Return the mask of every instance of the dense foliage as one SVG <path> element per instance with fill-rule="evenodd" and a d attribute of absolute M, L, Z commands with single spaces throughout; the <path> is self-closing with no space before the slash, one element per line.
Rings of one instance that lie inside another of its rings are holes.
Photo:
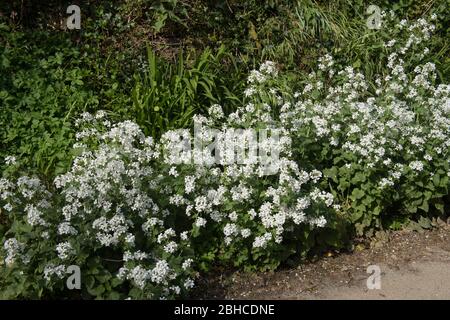
<path fill-rule="evenodd" d="M 48 6 L 32 1 L 12 1 L 0 11 L 0 166 L 2 173 L 0 180 L 0 298 L 46 298 L 161 299 L 187 297 L 197 278 L 218 265 L 253 271 L 274 269 L 284 263 L 295 263 L 322 250 L 349 248 L 353 236 L 372 236 L 376 230 L 410 227 L 429 228 L 434 217 L 448 215 L 450 176 L 450 97 L 446 1 L 399 1 L 392 4 L 373 2 L 393 11 L 383 12 L 381 29 L 367 29 L 364 1 L 270 1 L 186 1 L 180 0 L 92 2 L 86 13 L 81 31 L 56 31 L 64 16 L 64 0 Z M 67 290 L 66 279 L 71 265 L 81 267 L 82 290 Z M 250 154 L 255 132 L 268 132 L 270 137 L 258 141 L 258 155 L 239 162 L 234 151 Z M 264 155 L 272 156 L 268 164 Z"/>

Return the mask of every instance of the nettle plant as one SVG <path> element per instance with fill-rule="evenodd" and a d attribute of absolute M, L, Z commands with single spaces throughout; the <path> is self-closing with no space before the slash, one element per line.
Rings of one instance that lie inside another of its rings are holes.
<path fill-rule="evenodd" d="M 294 93 L 295 97 L 282 107 L 280 117 L 284 126 L 289 127 L 293 141 L 297 142 L 294 147 L 310 157 L 310 161 L 318 162 L 329 182 L 330 190 L 339 201 L 344 211 L 348 213 L 359 234 L 387 226 L 395 227 L 410 219 L 435 212 L 443 214 L 449 186 L 450 106 L 450 87 L 446 84 L 436 84 L 436 74 L 435 65 L 427 61 L 427 44 L 435 27 L 424 19 L 413 22 L 403 20 L 396 24 L 387 16 L 385 29 L 390 27 L 395 38 L 384 43 L 387 56 L 387 73 L 371 81 L 365 79 L 364 75 L 351 67 L 336 70 L 331 56 L 327 55 L 320 60 L 318 71 L 310 74 L 307 83 L 300 92 Z"/>

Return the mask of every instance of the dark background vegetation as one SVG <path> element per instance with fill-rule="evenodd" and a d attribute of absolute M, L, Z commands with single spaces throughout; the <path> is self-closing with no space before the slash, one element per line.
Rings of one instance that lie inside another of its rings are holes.
<path fill-rule="evenodd" d="M 303 83 L 305 76 L 314 69 L 320 56 L 328 52 L 335 57 L 337 64 L 346 65 L 351 61 L 354 67 L 363 70 L 369 80 L 373 74 L 384 74 L 386 66 L 380 60 L 380 41 L 387 30 L 369 30 L 366 26 L 367 8 L 371 3 L 387 10 L 393 10 L 400 18 L 415 19 L 434 13 L 438 15 L 437 32 L 430 46 L 432 60 L 436 65 L 440 82 L 448 82 L 450 70 L 449 17 L 450 0 L 369 0 L 316 0 L 254 0 L 244 1 L 170 0 L 66 1 L 0 0 L 0 171 L 6 172 L 5 156 L 16 156 L 20 169 L 29 174 L 37 175 L 50 186 L 54 177 L 68 170 L 72 160 L 71 147 L 75 140 L 74 120 L 84 111 L 106 110 L 113 120 L 135 120 L 147 134 L 156 137 L 168 129 L 190 126 L 194 113 L 204 113 L 211 104 L 220 103 L 228 114 L 243 102 L 242 90 L 245 86 L 248 72 L 265 60 L 275 61 L 292 88 Z M 67 16 L 66 9 L 72 3 L 81 7 L 81 30 L 67 30 L 65 24 Z M 0 234 L 2 234 L 2 217 L 0 211 Z"/>
<path fill-rule="evenodd" d="M 133 119 L 145 128 L 146 133 L 156 136 L 166 129 L 189 125 L 191 113 L 204 111 L 211 103 L 221 103 L 229 111 L 243 98 L 239 94 L 248 71 L 265 59 L 274 60 L 295 79 L 310 71 L 321 54 L 328 52 L 361 65 L 370 73 L 379 72 L 383 69 L 369 40 L 377 35 L 365 27 L 366 11 L 368 4 L 377 4 L 383 9 L 392 9 L 400 16 L 412 19 L 434 12 L 440 14 L 439 23 L 447 26 L 449 1 L 444 0 L 358 1 L 269 0 L 263 1 L 147 0 L 123 1 L 63 1 L 3 0 L 0 5 L 0 144 L 0 158 L 16 154 L 24 166 L 45 177 L 51 177 L 66 170 L 70 162 L 69 147 L 73 141 L 72 121 L 80 112 L 104 109 L 119 118 Z M 448 77 L 448 28 L 439 28 L 440 32 L 432 49 L 442 77 Z M 82 30 L 65 30 L 66 9 L 71 3 L 81 7 Z M 152 66 L 158 71 L 151 74 Z"/>

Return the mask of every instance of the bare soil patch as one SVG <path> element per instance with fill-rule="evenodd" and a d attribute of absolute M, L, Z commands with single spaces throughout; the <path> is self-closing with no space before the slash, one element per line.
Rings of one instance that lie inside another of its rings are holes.
<path fill-rule="evenodd" d="M 252 273 L 234 272 L 227 275 L 221 274 L 214 275 L 204 279 L 200 286 L 197 298 L 204 299 L 450 299 L 450 224 L 441 223 L 439 227 L 423 232 L 410 231 L 406 230 L 400 231 L 379 233 L 377 239 L 369 243 L 362 243 L 355 245 L 355 249 L 350 253 L 328 254 L 315 261 L 304 263 L 293 268 L 263 273 Z M 381 269 L 382 290 L 368 290 L 366 283 L 368 276 L 367 269 L 368 265 L 378 265 Z"/>

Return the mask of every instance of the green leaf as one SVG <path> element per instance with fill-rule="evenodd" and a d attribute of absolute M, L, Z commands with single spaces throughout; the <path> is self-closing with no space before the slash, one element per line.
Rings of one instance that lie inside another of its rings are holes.
<path fill-rule="evenodd" d="M 351 217 L 351 221 L 354 222 L 358 221 L 363 216 L 364 212 L 361 210 L 356 210 L 352 213 Z"/>
<path fill-rule="evenodd" d="M 427 229 L 431 228 L 432 227 L 431 220 L 428 218 L 421 216 L 418 222 L 418 223 L 422 228 Z"/>
<path fill-rule="evenodd" d="M 433 184 L 437 187 L 441 186 L 440 185 L 440 176 L 437 174 L 436 173 L 433 177 Z"/>
<path fill-rule="evenodd" d="M 419 208 L 426 212 L 430 211 L 429 210 L 429 205 L 427 200 L 424 200 L 422 204 Z"/>
<path fill-rule="evenodd" d="M 95 279 L 94 277 L 89 275 L 85 277 L 84 281 L 86 285 L 86 286 L 88 289 L 93 288 L 93 287 L 95 283 Z"/>
<path fill-rule="evenodd" d="M 435 203 L 434 205 L 437 210 L 442 214 L 444 214 L 444 204 L 440 203 Z"/>
<path fill-rule="evenodd" d="M 357 200 L 363 198 L 365 194 L 361 189 L 355 188 L 352 193 L 351 197 L 353 200 Z"/>
<path fill-rule="evenodd" d="M 99 297 L 105 292 L 105 287 L 102 285 L 100 285 L 94 288 L 87 288 L 88 293 L 92 295 L 92 296 Z"/>

